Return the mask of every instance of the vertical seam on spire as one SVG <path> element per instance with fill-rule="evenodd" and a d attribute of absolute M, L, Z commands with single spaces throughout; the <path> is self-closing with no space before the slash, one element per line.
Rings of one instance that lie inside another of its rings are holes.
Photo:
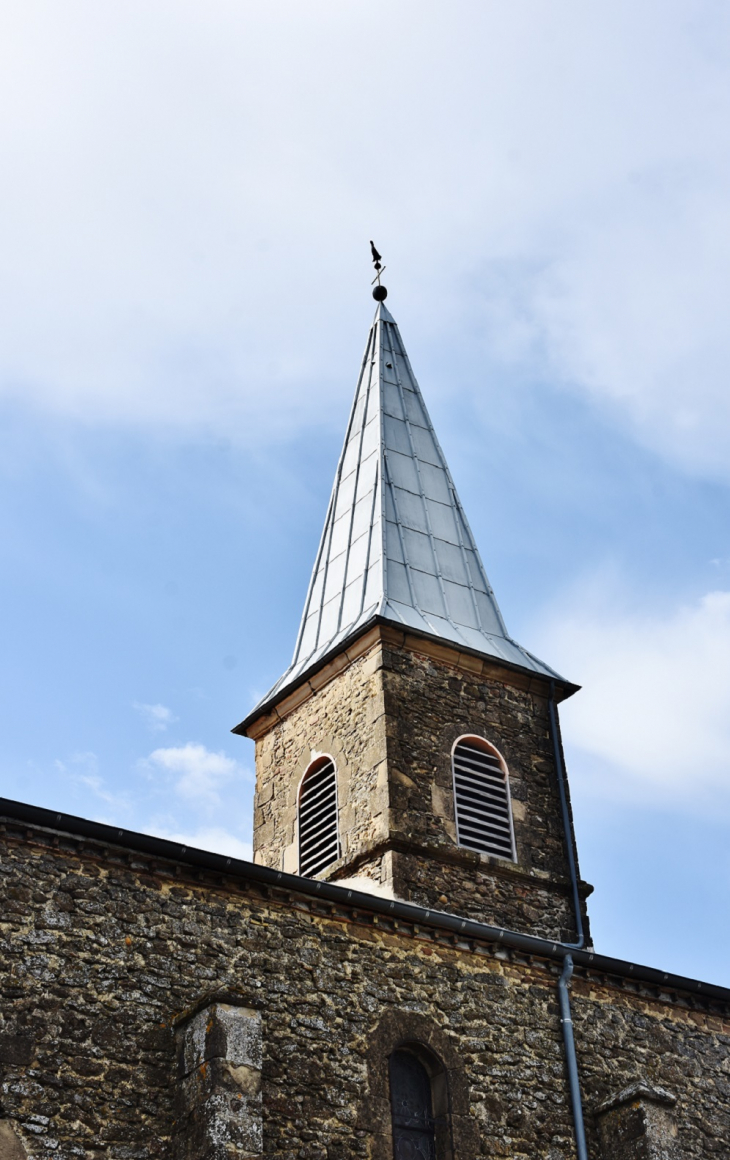
<path fill-rule="evenodd" d="M 387 593 L 388 560 L 387 555 L 387 522 L 386 499 L 386 483 L 390 483 L 385 458 L 384 418 L 383 381 L 380 375 L 379 384 L 379 422 L 380 426 L 378 448 L 380 481 L 381 535 L 381 579 L 380 612 L 383 613 L 388 600 Z M 394 497 L 391 489 L 391 501 L 395 503 Z M 383 324 L 381 320 L 381 328 Z"/>
<path fill-rule="evenodd" d="M 376 473 L 371 510 L 365 568 L 364 569 L 360 603 L 360 607 L 353 623 L 362 616 L 364 608 L 370 562 L 370 559 L 376 503 L 380 481 L 380 462 L 378 458 L 378 463 L 376 466 Z"/>
<path fill-rule="evenodd" d="M 461 518 L 461 507 L 455 489 L 447 471 L 446 472 L 448 485 L 456 515 L 457 532 L 463 567 L 466 575 L 473 608 L 475 613 L 478 629 L 483 633 L 487 632 L 483 625 L 469 568 L 463 537 L 463 530 Z"/>
<path fill-rule="evenodd" d="M 384 467 L 391 495 L 395 517 L 395 521 L 407 582 L 412 607 L 423 616 L 423 612 L 416 601 L 410 572 L 411 570 L 402 529 L 395 493 L 395 486 L 391 477 L 388 461 L 388 450 L 385 444 L 383 394 L 383 386 L 384 382 L 382 372 L 380 378 L 381 406 L 381 421 L 383 425 L 382 440 L 381 444 Z M 395 361 L 395 349 L 393 344 L 391 331 L 388 330 L 388 340 L 391 357 Z M 387 590 L 384 585 L 384 595 L 387 602 L 388 599 Z M 405 408 L 402 398 L 401 403 L 405 417 Z M 381 327 L 388 325 L 381 322 Z"/>
<path fill-rule="evenodd" d="M 355 482 L 350 517 L 343 576 L 343 581 L 339 604 L 337 622 L 334 635 L 336 637 L 340 633 L 345 595 L 347 586 L 349 562 L 352 544 L 352 533 L 362 459 L 362 450 L 367 419 L 369 412 L 373 379 L 373 358 L 371 354 L 367 392 L 363 409 L 363 415 L 355 473 Z M 377 327 L 373 329 L 373 353 L 377 348 L 376 338 Z"/>
<path fill-rule="evenodd" d="M 397 532 L 401 551 L 404 561 L 404 566 L 411 603 L 414 609 L 421 612 L 414 595 L 407 555 L 395 496 L 395 490 L 388 465 L 388 460 L 387 449 L 383 445 L 383 457 L 385 473 L 388 485 L 390 490 L 395 516 L 395 525 Z M 387 590 L 384 594 L 388 599 Z"/>
<path fill-rule="evenodd" d="M 436 432 L 419 389 L 420 402 L 447 478 L 449 488 L 453 496 L 457 510 L 471 542 L 474 553 L 478 561 L 485 584 L 487 593 L 490 598 L 504 638 L 511 641 L 494 592 L 488 578 L 474 537 L 459 498 L 444 454 L 437 437 Z M 411 379 L 417 384 L 416 379 L 403 343 L 401 342 L 402 356 L 410 374 Z M 482 627 L 481 631 L 487 636 L 491 635 Z M 467 568 L 471 588 L 471 578 Z M 483 622 L 479 616 L 480 625 Z M 458 528 L 460 536 L 462 531 Z"/>
<path fill-rule="evenodd" d="M 396 372 L 397 384 L 412 458 L 416 470 L 427 531 L 435 572 L 437 576 L 444 609 L 444 617 L 458 633 L 458 628 L 451 618 L 439 562 L 436 552 L 432 527 L 421 476 L 419 461 L 415 449 L 411 427 L 406 408 L 402 382 L 397 364 L 395 349 L 391 342 L 391 351 Z M 410 570 L 410 565 L 407 561 L 406 566 Z"/>

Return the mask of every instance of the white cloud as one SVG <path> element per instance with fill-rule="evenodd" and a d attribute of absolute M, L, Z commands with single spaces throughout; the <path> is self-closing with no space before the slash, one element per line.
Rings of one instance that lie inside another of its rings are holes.
<path fill-rule="evenodd" d="M 146 764 L 178 776 L 174 786 L 180 797 L 213 807 L 220 802 L 219 789 L 234 780 L 247 776 L 242 766 L 223 752 L 211 752 L 202 744 L 189 743 L 178 747 L 159 748 L 152 752 L 146 760 Z"/>
<path fill-rule="evenodd" d="M 221 827 L 211 826 L 192 831 L 182 831 L 170 830 L 154 825 L 146 831 L 174 842 L 178 842 L 186 846 L 220 854 L 247 861 L 252 860 L 252 847 L 250 842 L 243 840 Z"/>
<path fill-rule="evenodd" d="M 73 753 L 63 761 L 56 759 L 55 764 L 57 771 L 66 777 L 77 787 L 89 790 L 95 797 L 116 809 L 127 810 L 129 805 L 126 795 L 114 793 L 107 788 L 106 783 L 99 773 L 99 763 L 97 755 L 92 751 L 78 751 Z"/>
<path fill-rule="evenodd" d="M 660 808 L 689 808 L 704 812 L 726 811 L 730 805 L 730 591 L 712 591 L 694 604 L 683 605 L 664 614 L 631 612 L 604 593 L 590 595 L 552 618 L 540 635 L 539 650 L 566 676 L 582 684 L 582 690 L 561 707 L 564 741 L 573 754 L 572 778 L 591 783 L 592 792 L 607 796 L 642 796 Z"/>
<path fill-rule="evenodd" d="M 387 258 L 394 310 L 409 305 L 408 341 L 465 342 L 479 359 L 477 333 L 493 321 L 490 341 L 521 362 L 547 351 L 555 375 L 616 409 L 640 439 L 697 472 L 726 473 L 730 412 L 725 382 L 730 346 L 724 315 L 730 280 L 730 163 L 719 145 L 730 117 L 730 10 L 708 0 L 586 5 L 579 0 L 499 5 L 467 0 L 455 9 L 427 0 L 361 5 L 273 0 L 268 5 L 148 4 L 131 0 L 122 7 L 37 0 L 16 7 L 3 29 L 0 141 L 10 178 L 0 190 L 0 214 L 15 225 L 3 248 L 8 294 L 1 304 L 8 338 L 0 367 L 0 390 L 22 402 L 91 422 L 202 426 L 245 439 L 276 440 L 304 422 L 321 423 L 327 402 L 343 395 L 339 367 L 352 368 L 367 305 L 367 239 L 372 235 Z M 483 316 L 464 325 L 464 305 L 482 294 Z M 387 124 L 372 111 L 387 87 Z"/>
<path fill-rule="evenodd" d="M 133 706 L 140 714 L 150 730 L 153 732 L 164 732 L 172 724 L 179 720 L 169 708 L 161 704 L 148 704 L 135 702 Z"/>

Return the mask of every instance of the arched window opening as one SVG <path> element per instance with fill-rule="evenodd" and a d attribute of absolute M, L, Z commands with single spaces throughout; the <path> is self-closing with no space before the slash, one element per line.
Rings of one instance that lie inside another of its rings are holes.
<path fill-rule="evenodd" d="M 484 739 L 476 736 L 467 736 L 459 739 L 454 747 L 452 758 L 457 840 L 459 845 L 479 852 L 514 861 L 516 857 L 507 767 L 497 750 Z"/>
<path fill-rule="evenodd" d="M 389 1062 L 394 1155 L 394 1160 L 437 1160 L 437 1129 L 439 1125 L 433 1114 L 433 1102 L 430 1076 L 424 1065 L 411 1050 L 399 1049 L 392 1053 Z"/>
<path fill-rule="evenodd" d="M 335 764 L 330 757 L 323 757 L 314 762 L 307 771 L 302 781 L 298 805 L 299 873 L 303 876 L 314 877 L 340 857 L 338 823 L 337 784 Z"/>

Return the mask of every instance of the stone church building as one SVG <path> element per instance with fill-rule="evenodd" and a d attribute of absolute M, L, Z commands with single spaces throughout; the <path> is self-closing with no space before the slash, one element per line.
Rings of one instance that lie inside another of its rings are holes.
<path fill-rule="evenodd" d="M 252 864 L 8 800 L 0 799 L 0 1160 L 148 1160 L 357 1160 L 691 1160 L 730 1158 L 730 990 L 602 955 L 592 948 L 586 903 L 592 888 L 580 878 L 557 710 L 578 689 L 509 636 L 381 286 L 291 667 L 233 732 L 255 739 L 257 776 Z"/>

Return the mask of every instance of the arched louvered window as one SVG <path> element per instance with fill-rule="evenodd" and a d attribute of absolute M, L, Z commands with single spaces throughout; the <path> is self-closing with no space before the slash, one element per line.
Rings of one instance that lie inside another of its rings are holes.
<path fill-rule="evenodd" d="M 507 767 L 497 750 L 485 740 L 476 736 L 460 737 L 454 747 L 452 757 L 455 809 L 458 845 L 483 853 L 515 861 L 515 847 Z"/>
<path fill-rule="evenodd" d="M 414 1053 L 408 1050 L 399 1049 L 393 1052 L 389 1061 L 394 1160 L 436 1160 L 436 1121 L 433 1115 L 433 1106 L 430 1076 L 423 1064 Z"/>
<path fill-rule="evenodd" d="M 298 807 L 299 858 L 299 873 L 303 876 L 314 877 L 340 857 L 338 822 L 336 766 L 330 757 L 322 757 L 312 764 L 305 774 L 301 784 Z"/>

